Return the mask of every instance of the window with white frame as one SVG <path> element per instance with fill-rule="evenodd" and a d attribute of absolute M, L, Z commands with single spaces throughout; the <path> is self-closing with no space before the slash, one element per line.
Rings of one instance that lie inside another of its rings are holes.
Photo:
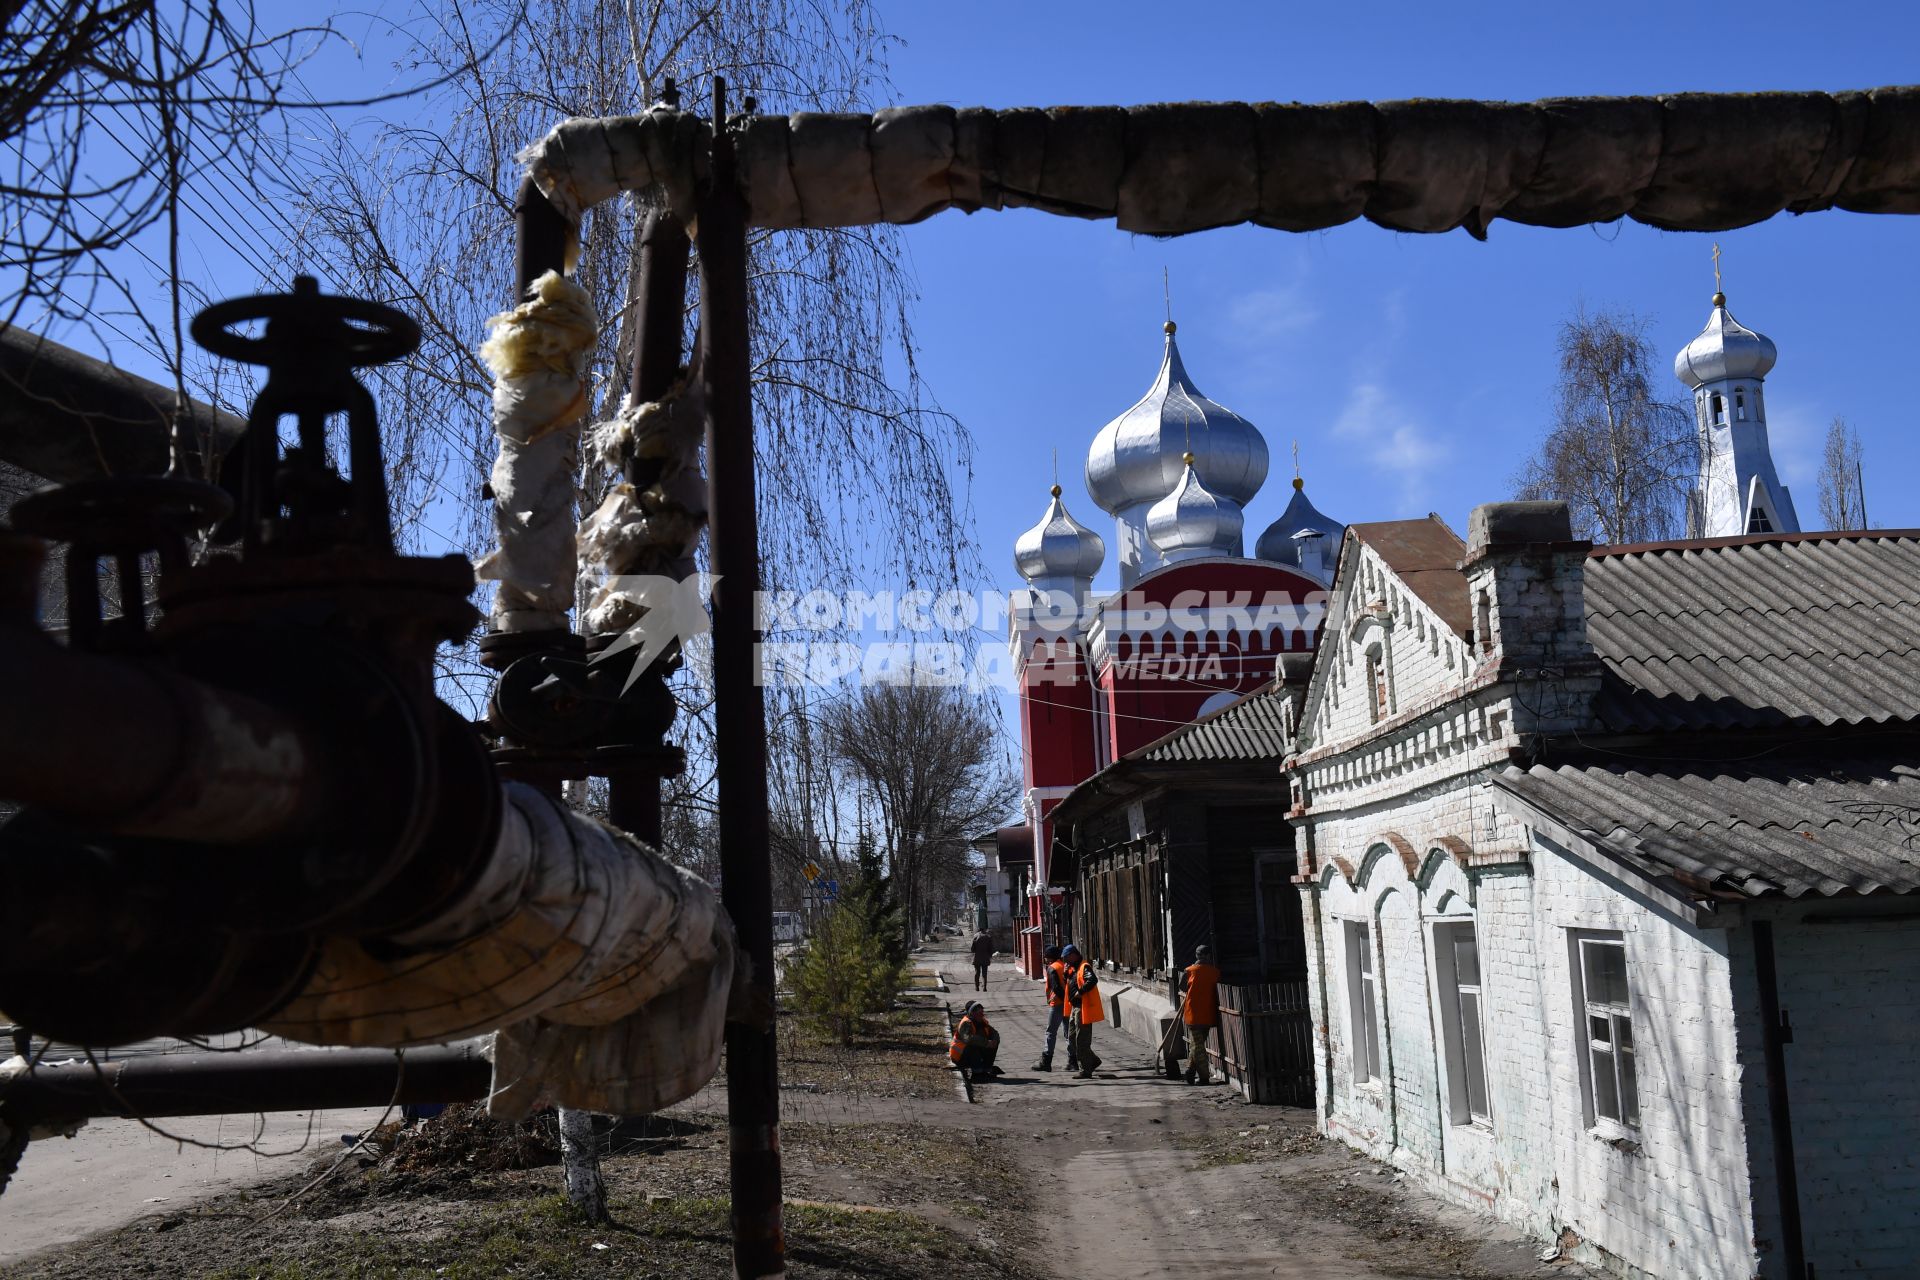
<path fill-rule="evenodd" d="M 1367 1083 L 1381 1078 L 1377 1009 L 1378 1005 L 1374 962 L 1368 925 L 1363 922 L 1347 922 L 1350 1007 L 1350 1038 L 1353 1077 L 1356 1083 Z"/>
<path fill-rule="evenodd" d="M 1617 934 L 1579 934 L 1575 938 L 1586 1058 L 1590 1119 L 1636 1129 L 1639 1123 L 1636 1064 L 1632 1023 L 1630 986 L 1623 938 Z"/>
<path fill-rule="evenodd" d="M 1474 922 L 1442 923 L 1435 927 L 1436 968 L 1441 981 L 1441 1017 L 1448 1067 L 1450 1107 L 1454 1124 L 1491 1123 L 1491 1115 L 1486 1076 L 1480 970 Z"/>

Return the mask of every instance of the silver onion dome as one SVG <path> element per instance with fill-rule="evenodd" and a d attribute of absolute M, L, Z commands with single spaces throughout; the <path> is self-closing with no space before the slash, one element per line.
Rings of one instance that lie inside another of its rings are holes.
<path fill-rule="evenodd" d="M 1303 534 L 1319 534 L 1321 553 L 1330 559 L 1344 535 L 1344 525 L 1318 511 L 1304 493 L 1304 481 L 1297 476 L 1293 482 L 1294 494 L 1282 515 L 1261 534 L 1256 543 L 1254 554 L 1260 560 L 1302 568 Z"/>
<path fill-rule="evenodd" d="M 1239 556 L 1244 520 L 1240 504 L 1230 497 L 1213 492 L 1197 472 L 1194 453 L 1186 453 L 1182 460 L 1182 471 L 1172 491 L 1149 509 L 1146 520 L 1147 533 L 1154 545 L 1168 561 L 1208 556 Z"/>
<path fill-rule="evenodd" d="M 1105 544 L 1099 534 L 1075 520 L 1062 504 L 1060 485 L 1052 486 L 1050 503 L 1040 522 L 1020 536 L 1015 543 L 1015 564 L 1021 576 L 1036 585 L 1045 586 L 1068 582 L 1089 582 L 1099 571 L 1105 559 Z"/>
<path fill-rule="evenodd" d="M 1713 310 L 1704 329 L 1675 357 L 1674 370 L 1677 378 L 1691 388 L 1730 378 L 1763 378 L 1777 361 L 1777 349 L 1772 340 L 1739 324 L 1727 310 L 1724 292 L 1713 296 Z"/>
<path fill-rule="evenodd" d="M 1190 450 L 1197 456 L 1199 476 L 1214 494 L 1242 505 L 1254 498 L 1268 472 L 1267 444 L 1254 424 L 1203 396 L 1185 371 L 1175 340 L 1176 325 L 1170 321 L 1165 324 L 1165 353 L 1156 381 L 1141 400 L 1101 429 L 1090 448 L 1086 468 L 1088 494 L 1109 514 L 1165 497 L 1181 478 L 1183 453 Z"/>

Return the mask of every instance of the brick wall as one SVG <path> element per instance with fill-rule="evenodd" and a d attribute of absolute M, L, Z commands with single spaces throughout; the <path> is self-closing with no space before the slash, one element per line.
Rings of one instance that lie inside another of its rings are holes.
<path fill-rule="evenodd" d="M 1753 1068 L 1738 1052 L 1731 938 L 1556 847 L 1497 802 L 1487 778 L 1535 733 L 1586 726 L 1594 680 L 1587 670 L 1579 549 L 1558 545 L 1482 558 L 1470 578 L 1488 597 L 1484 636 L 1452 635 L 1365 545 L 1351 547 L 1317 658 L 1291 772 L 1299 793 L 1296 851 L 1303 884 L 1322 1127 L 1330 1134 L 1406 1170 L 1436 1192 L 1483 1208 L 1547 1241 L 1577 1235 L 1576 1256 L 1625 1276 L 1748 1278 L 1758 1265 L 1747 1131 Z M 1589 1111 L 1585 1014 L 1577 1003 L 1573 942 L 1577 931 L 1617 932 L 1625 942 L 1639 1073 L 1637 1130 L 1599 1124 Z M 1478 1122 L 1455 1105 L 1462 1067 L 1446 1036 L 1452 995 L 1436 945 L 1435 926 L 1471 921 L 1478 941 L 1489 1122 Z M 1347 924 L 1365 921 L 1375 956 L 1383 1080 L 1356 1084 Z"/>
<path fill-rule="evenodd" d="M 1449 1198 L 1483 1207 L 1546 1240 L 1569 1228 L 1584 1242 L 1578 1255 L 1624 1275 L 1743 1277 L 1753 1275 L 1755 1254 L 1742 1099 L 1742 1069 L 1735 1053 L 1726 931 L 1697 929 L 1538 840 L 1527 859 L 1469 877 L 1457 863 L 1435 854 L 1410 878 L 1399 856 L 1375 853 L 1353 885 L 1330 869 L 1315 896 L 1327 963 L 1316 979 L 1325 1131 L 1407 1171 Z M 1585 1037 L 1569 942 L 1574 930 L 1617 931 L 1625 938 L 1639 1070 L 1640 1126 L 1633 1133 L 1590 1121 L 1583 1070 Z M 1452 1110 L 1449 1075 L 1457 1070 L 1437 1032 L 1449 1013 L 1432 926 L 1472 920 L 1481 959 L 1484 1042 L 1491 1125 Z M 1355 919 L 1371 924 L 1382 993 L 1378 1014 L 1385 1082 L 1356 1086 L 1345 924 Z"/>
<path fill-rule="evenodd" d="M 1784 1048 L 1806 1258 L 1824 1276 L 1911 1277 L 1920 1264 L 1920 1058 L 1920 920 L 1858 919 L 1846 904 L 1820 903 L 1780 910 L 1774 931 L 1780 1005 L 1793 1027 L 1793 1041 Z M 1780 1221 L 1750 935 L 1740 929 L 1733 958 L 1757 1235 L 1763 1246 L 1763 1276 L 1784 1277 L 1779 1254 Z"/>

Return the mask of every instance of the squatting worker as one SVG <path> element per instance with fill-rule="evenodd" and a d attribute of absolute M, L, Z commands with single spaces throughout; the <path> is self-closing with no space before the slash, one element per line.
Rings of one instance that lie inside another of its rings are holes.
<path fill-rule="evenodd" d="M 1092 1050 L 1092 1033 L 1094 1025 L 1104 1020 L 1104 1007 L 1094 968 L 1078 951 L 1072 943 L 1062 949 L 1062 958 L 1067 967 L 1068 993 L 1072 1008 L 1072 1045 L 1078 1068 L 1074 1078 L 1086 1079 L 1091 1077 L 1102 1061 Z"/>
<path fill-rule="evenodd" d="M 956 1021 L 949 1051 L 950 1061 L 960 1069 L 963 1077 L 970 1081 L 982 1081 L 1005 1073 L 995 1065 L 1000 1040 L 999 1033 L 988 1022 L 983 1006 L 976 1001 L 968 1004 L 961 1018 Z"/>
<path fill-rule="evenodd" d="M 1213 963 L 1213 952 L 1209 945 L 1200 945 L 1195 952 L 1195 962 L 1184 970 L 1182 976 L 1184 1021 L 1189 1050 L 1185 1079 L 1188 1085 L 1211 1083 L 1208 1043 L 1219 1021 L 1218 986 L 1221 972 Z"/>
<path fill-rule="evenodd" d="M 1067 974 L 1060 947 L 1048 945 L 1043 952 L 1048 1018 L 1044 1052 L 1032 1067 L 1034 1071 L 1050 1072 L 1058 1033 L 1069 1020 L 1071 1009 L 1067 999 Z M 1068 1040 L 1068 1070 L 1077 1070 L 1077 1058 L 1069 1031 Z"/>
<path fill-rule="evenodd" d="M 974 937 L 971 944 L 971 952 L 974 968 L 975 990 L 982 991 L 987 990 L 987 976 L 995 949 L 993 941 L 989 933 L 981 930 Z"/>

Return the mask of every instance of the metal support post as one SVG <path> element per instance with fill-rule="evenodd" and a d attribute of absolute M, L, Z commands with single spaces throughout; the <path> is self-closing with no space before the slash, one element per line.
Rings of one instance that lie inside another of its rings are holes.
<path fill-rule="evenodd" d="M 658 400 L 669 392 L 680 369 L 690 242 L 684 227 L 671 211 L 660 208 L 646 216 L 639 235 L 638 305 L 630 397 L 635 404 Z M 641 763 L 608 769 L 608 812 L 611 823 L 658 847 L 662 832 L 660 789 L 661 769 L 658 764 Z M 630 463 L 625 480 L 640 489 L 653 482 L 656 475 L 638 474 L 643 466 L 658 464 Z M 639 680 L 662 683 L 665 676 L 658 661 Z M 669 715 L 672 702 L 661 689 L 659 701 Z M 649 746 L 664 747 L 664 742 L 651 742 Z"/>
<path fill-rule="evenodd" d="M 1786 1276 L 1798 1280 L 1813 1274 L 1806 1261 L 1784 1049 L 1792 1033 L 1780 1006 L 1775 947 L 1772 921 L 1758 920 L 1751 925 L 1771 1136 L 1779 1205 L 1782 1251 Z"/>
<path fill-rule="evenodd" d="M 734 1273 L 743 1280 L 785 1275 L 785 1244 L 782 1224 L 778 1078 L 774 1026 L 773 950 L 763 693 L 755 677 L 758 636 L 753 608 L 759 577 L 751 388 L 745 206 L 736 188 L 733 143 L 727 132 L 725 81 L 715 77 L 711 184 L 702 201 L 698 225 L 701 286 L 700 360 L 709 412 L 707 455 L 710 472 L 710 554 L 716 580 L 712 604 L 720 859 L 723 902 L 734 923 L 748 971 L 750 1006 L 768 1014 L 760 1026 L 729 1021 L 726 1032 Z"/>

